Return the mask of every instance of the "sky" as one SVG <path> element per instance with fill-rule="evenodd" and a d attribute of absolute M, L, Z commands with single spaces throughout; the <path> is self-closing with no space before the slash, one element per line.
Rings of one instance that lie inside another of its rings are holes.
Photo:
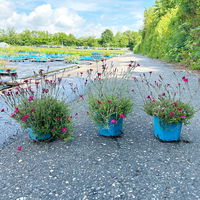
<path fill-rule="evenodd" d="M 148 8 L 154 4 L 155 0 L 85 0 L 0 0 L 0 29 L 14 28 L 18 33 L 26 29 L 33 30 L 46 30 L 52 33 L 59 32 L 64 32 L 67 34 L 71 33 L 78 37 L 83 37 L 92 36 L 99 37 L 105 29 L 110 29 L 115 33 L 119 31 L 123 32 L 127 30 L 132 30 L 136 31 L 142 28 L 143 22 L 143 13 L 146 8 Z"/>

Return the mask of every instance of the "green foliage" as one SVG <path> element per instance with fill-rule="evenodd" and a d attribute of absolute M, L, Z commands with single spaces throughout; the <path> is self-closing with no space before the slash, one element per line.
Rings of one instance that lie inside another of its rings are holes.
<path fill-rule="evenodd" d="M 127 114 L 131 112 L 133 103 L 130 91 L 130 78 L 132 75 L 134 69 L 136 68 L 137 64 L 136 62 L 132 62 L 124 68 L 116 67 L 112 63 L 110 67 L 103 59 L 101 69 L 93 70 L 88 70 L 86 77 L 87 77 L 86 86 L 85 100 L 86 100 L 89 106 L 89 114 L 92 119 L 99 125 L 104 127 L 108 127 L 108 124 L 112 119 L 116 121 L 120 118 L 124 118 Z"/>
<path fill-rule="evenodd" d="M 54 98 L 47 96 L 47 97 L 40 99 L 35 99 L 31 102 L 24 103 L 17 106 L 19 108 L 19 112 L 17 113 L 16 114 L 14 118 L 23 125 L 24 128 L 32 128 L 35 134 L 38 132 L 42 134 L 51 133 L 54 137 L 58 137 L 63 139 L 68 137 L 70 135 L 72 127 L 72 122 L 71 118 L 67 118 L 71 113 L 69 108 L 67 104 L 64 103 L 64 102 Z M 25 115 L 29 115 L 28 116 L 26 121 L 22 121 L 22 120 Z M 66 133 L 65 131 L 66 128 Z"/>
<path fill-rule="evenodd" d="M 78 55 L 73 55 L 71 56 L 67 56 L 65 59 L 66 62 L 68 63 L 72 63 L 80 59 L 80 56 Z"/>
<path fill-rule="evenodd" d="M 19 54 L 20 51 L 28 53 L 48 53 L 64 54 L 77 55 L 91 55 L 92 51 L 93 53 L 94 51 L 93 49 L 83 49 L 79 50 L 71 48 L 48 48 L 34 47 L 22 46 L 18 47 L 14 46 L 16 47 L 12 47 L 2 48 L 0 46 L 0 53 L 2 53 L 4 55 L 15 55 Z M 100 52 L 104 54 L 109 56 L 115 54 L 121 54 L 125 51 L 123 50 L 96 50 L 95 48 L 95 53 L 96 52 Z"/>
<path fill-rule="evenodd" d="M 101 44 L 104 46 L 110 46 L 111 42 L 112 44 L 113 38 L 113 34 L 111 30 L 107 29 L 101 34 Z"/>
<path fill-rule="evenodd" d="M 183 103 L 179 101 L 174 102 L 166 99 L 162 99 L 164 100 L 152 101 L 150 101 L 144 105 L 144 109 L 146 113 L 152 116 L 156 116 L 160 118 L 165 124 L 179 123 L 183 123 L 186 124 L 190 118 L 191 119 L 194 115 L 194 111 L 193 107 L 188 104 Z"/>
<path fill-rule="evenodd" d="M 156 0 L 155 6 L 145 11 L 144 27 L 141 33 L 141 38 L 138 42 L 134 49 L 135 53 L 142 53 L 154 58 L 160 58 L 167 61 L 171 61 L 180 62 L 195 69 L 200 69 L 200 45 L 199 47 L 200 42 L 199 37 L 200 39 L 200 0 L 195 1 L 187 0 Z"/>
<path fill-rule="evenodd" d="M 62 77 L 57 78 L 56 75 L 51 77 L 51 79 L 47 79 L 41 69 L 40 73 L 39 71 L 40 79 L 36 79 L 16 80 L 17 77 L 13 77 L 12 82 L 19 86 L 12 89 L 3 90 L 0 95 L 0 99 L 2 99 L 8 107 L 7 114 L 12 117 L 21 124 L 23 128 L 32 128 L 34 134 L 37 135 L 37 133 L 44 134 L 51 133 L 54 138 L 57 137 L 61 138 L 64 140 L 70 136 L 71 138 L 72 122 L 71 111 L 68 104 L 64 103 L 67 101 L 67 94 L 62 91 L 66 89 L 63 83 L 61 86 Z"/>
<path fill-rule="evenodd" d="M 127 31 L 123 33 L 118 33 L 115 35 L 113 35 L 112 31 L 107 29 L 102 33 L 101 38 L 96 38 L 92 36 L 86 37 L 76 38 L 74 35 L 70 34 L 68 35 L 62 32 L 57 32 L 59 33 L 52 34 L 47 31 L 37 31 L 25 30 L 20 33 L 16 33 L 14 29 L 1 30 L 0 28 L 0 42 L 5 42 L 12 45 L 23 46 L 44 45 L 52 45 L 73 46 L 82 46 L 97 47 L 101 46 L 108 47 L 106 46 L 113 47 L 128 47 L 133 48 L 136 43 L 137 39 L 137 33 L 133 31 Z"/>
<path fill-rule="evenodd" d="M 116 120 L 116 121 L 120 119 L 120 114 L 126 115 L 132 111 L 132 106 L 133 104 L 131 99 L 126 97 L 120 97 L 112 95 L 108 95 L 100 98 L 92 96 L 91 95 L 88 99 L 89 109 L 89 114 L 92 119 L 96 122 L 96 124 L 104 126 L 104 127 L 108 125 L 108 123 L 111 119 L 111 117 Z"/>

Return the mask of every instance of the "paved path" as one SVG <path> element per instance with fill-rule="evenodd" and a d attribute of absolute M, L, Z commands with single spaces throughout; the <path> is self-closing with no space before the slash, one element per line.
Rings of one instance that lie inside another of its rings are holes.
<path fill-rule="evenodd" d="M 36 144 L 29 141 L 27 134 L 21 137 L 12 143 L 0 149 L 0 200 L 85 200 L 112 200 L 112 199 L 125 200 L 200 200 L 200 178 L 199 174 L 200 162 L 200 118 L 199 114 L 191 120 L 191 124 L 183 128 L 182 142 L 178 143 L 162 143 L 155 139 L 152 133 L 152 119 L 143 112 L 135 108 L 135 112 L 128 117 L 126 124 L 125 131 L 123 136 L 115 139 L 102 137 L 97 135 L 97 131 L 93 123 L 85 115 L 84 122 L 81 115 L 75 120 L 75 137 L 72 141 L 65 143 L 61 141 L 57 141 L 47 144 Z M 136 70 L 136 74 L 142 72 L 155 71 L 169 76 L 174 69 L 168 64 L 138 55 L 134 55 L 135 59 L 143 66 Z M 133 55 L 128 55 L 114 60 L 122 66 L 133 60 Z M 193 75 L 188 75 L 191 80 L 195 80 L 197 77 Z M 22 146 L 22 151 L 17 151 L 17 146 Z M 182 71 L 180 75 L 186 73 Z"/>

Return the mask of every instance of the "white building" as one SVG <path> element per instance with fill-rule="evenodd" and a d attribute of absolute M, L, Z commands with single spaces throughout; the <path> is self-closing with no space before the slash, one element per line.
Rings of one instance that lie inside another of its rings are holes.
<path fill-rule="evenodd" d="M 8 44 L 4 42 L 0 42 L 0 47 L 9 47 L 9 45 Z"/>

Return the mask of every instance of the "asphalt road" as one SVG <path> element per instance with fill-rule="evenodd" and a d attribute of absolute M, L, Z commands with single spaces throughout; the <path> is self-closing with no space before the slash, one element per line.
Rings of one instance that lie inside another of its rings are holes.
<path fill-rule="evenodd" d="M 123 200 L 200 200 L 200 176 L 199 172 L 200 164 L 200 115 L 198 114 L 193 118 L 188 126 L 184 126 L 182 133 L 182 140 L 178 143 L 163 143 L 157 140 L 153 135 L 152 119 L 135 105 L 134 112 L 127 117 L 124 133 L 120 138 L 107 138 L 98 135 L 96 127 L 87 116 L 82 107 L 78 108 L 82 115 L 79 115 L 74 122 L 74 132 L 75 136 L 73 140 L 66 143 L 60 140 L 49 143 L 33 143 L 28 138 L 28 133 L 24 134 L 8 144 L 0 148 L 0 200 L 91 200 L 95 199 L 102 200 L 110 200 L 114 199 Z M 136 69 L 135 75 L 145 72 L 154 71 L 156 74 L 161 73 L 171 81 L 171 74 L 175 69 L 170 65 L 163 62 L 151 59 L 138 55 L 128 55 L 120 58 L 116 58 L 116 62 L 120 65 L 125 65 L 131 60 L 135 59 L 141 64 L 140 68 Z M 180 76 L 185 75 L 194 83 L 198 76 L 181 71 Z M 193 100 L 195 104 L 199 102 L 199 96 Z M 16 150 L 19 146 L 23 146 L 21 151 Z M 135 97 L 136 105 L 140 98 Z"/>

